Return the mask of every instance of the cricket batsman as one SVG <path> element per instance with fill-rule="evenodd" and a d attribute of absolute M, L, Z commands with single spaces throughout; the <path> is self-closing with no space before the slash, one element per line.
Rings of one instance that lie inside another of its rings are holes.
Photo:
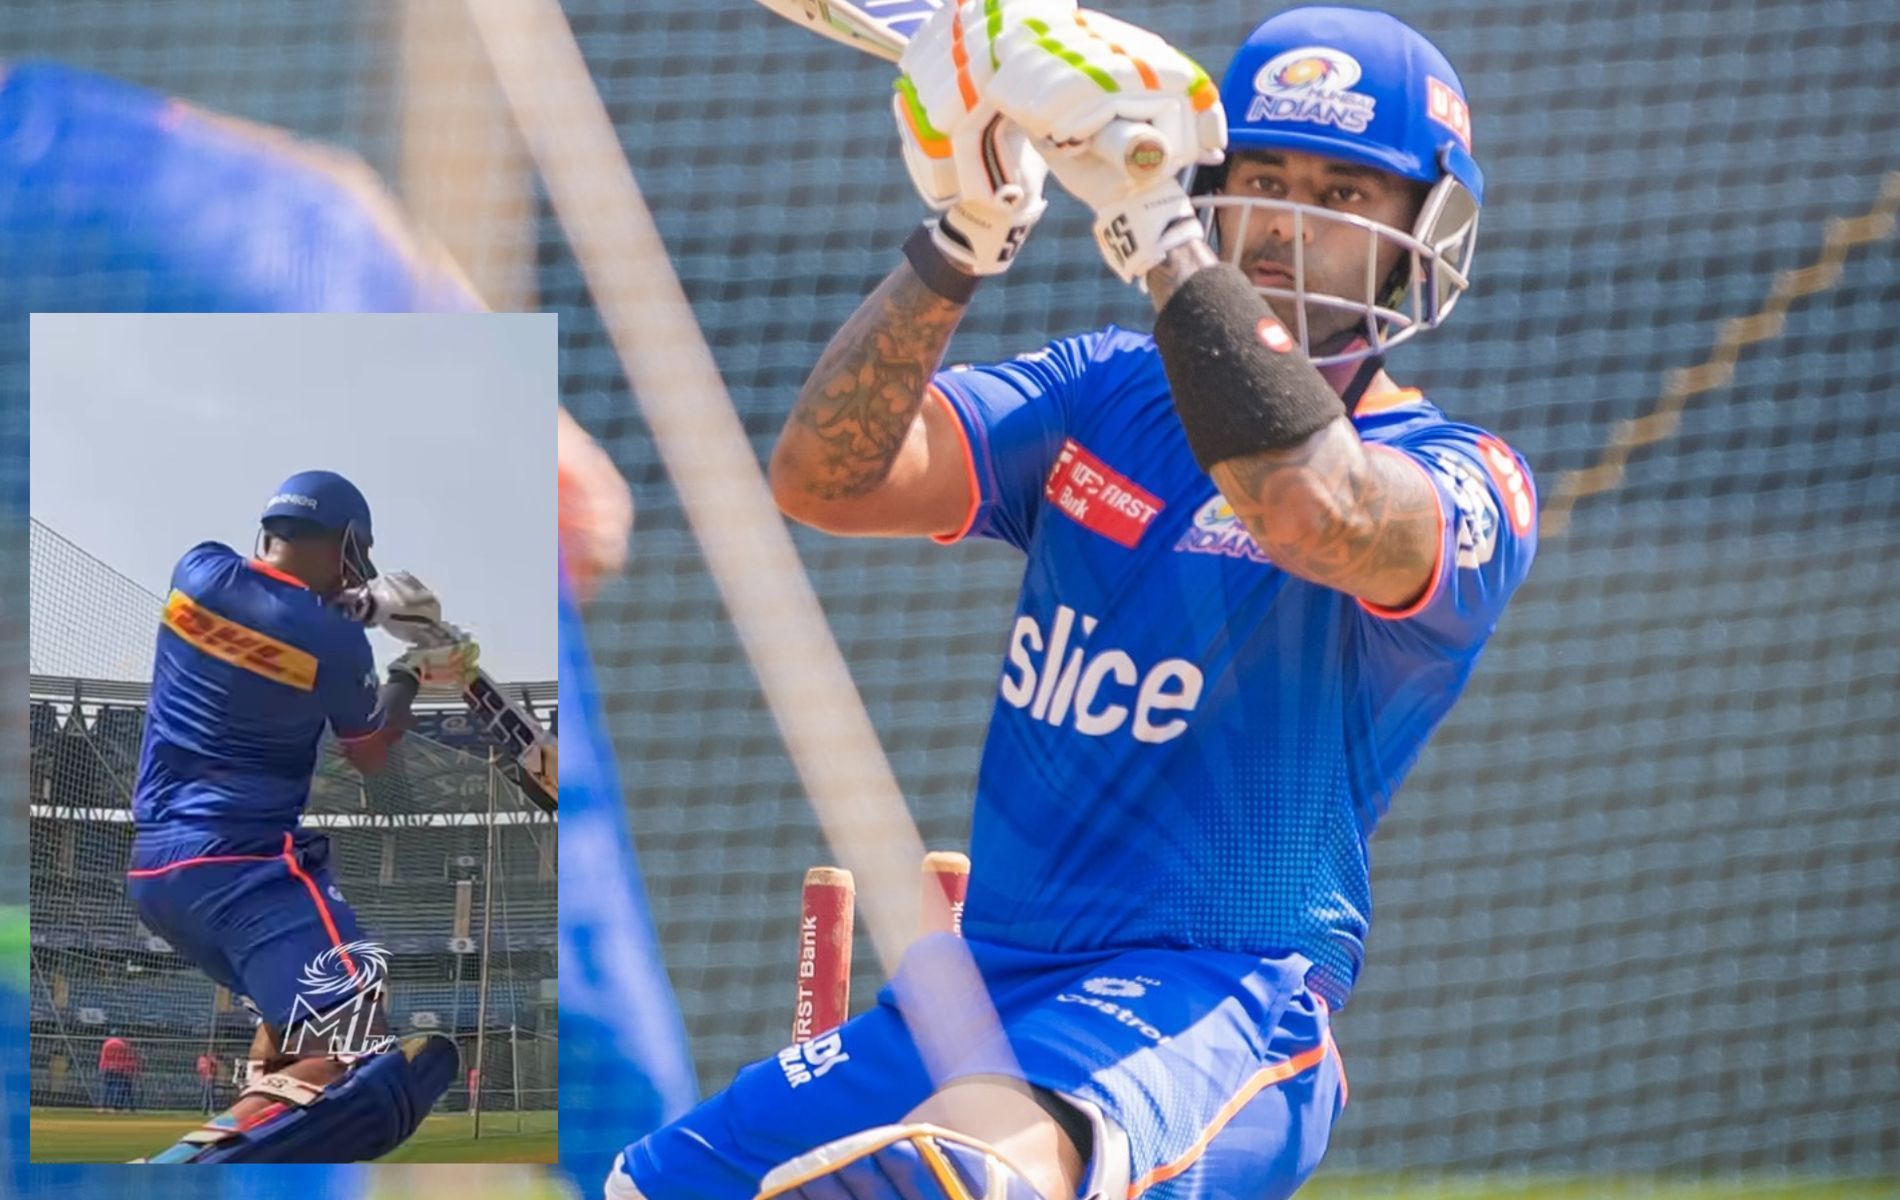
<path fill-rule="evenodd" d="M 1439 49 L 1388 14 L 1296 7 L 1255 28 L 1216 85 L 1160 37 L 1059 0 L 973 0 L 936 13 L 904 52 L 895 102 L 906 166 L 933 212 L 892 272 L 825 349 L 772 454 L 773 489 L 787 515 L 839 534 L 1001 538 L 1029 556 L 978 780 L 964 931 L 1019 1066 L 1003 1078 L 976 1061 L 946 1078 L 928 1078 L 892 998 L 804 1049 L 796 1074 L 767 1058 L 680 1121 L 628 1148 L 606 1189 L 616 1200 L 850 1196 L 926 1199 L 1286 1197 L 1316 1169 L 1346 1093 L 1329 1019 L 1352 996 L 1371 919 L 1367 840 L 1436 723 L 1449 711 L 1535 551 L 1535 494 L 1525 462 L 1491 434 L 1456 421 L 1385 373 L 1385 352 L 1444 319 L 1466 287 L 1482 193 L 1464 88 Z M 1045 173 L 1093 210 L 1095 243 L 1113 272 L 1156 302 L 1153 335 L 1112 328 L 1061 339 L 1007 363 L 939 371 L 940 356 L 982 279 L 1003 273 L 1042 210 Z M 892 984 L 902 991 L 925 939 Z"/>
<path fill-rule="evenodd" d="M 136 825 L 127 889 L 143 923 L 218 983 L 245 999 L 259 1020 L 247 1082 L 234 1105 L 151 1162 L 351 1162 L 379 1158 L 411 1135 L 455 1076 L 458 1052 L 445 1037 L 389 1040 L 380 1010 L 356 1003 L 381 983 L 383 952 L 364 932 L 328 869 L 329 840 L 299 828 L 325 727 L 333 731 L 347 760 L 367 775 L 383 771 L 421 681 L 462 684 L 473 671 L 478 650 L 471 640 L 410 649 L 395 661 L 380 689 L 364 626 L 440 617 L 439 601 L 410 575 L 379 578 L 368 554 L 374 542 L 370 508 L 356 486 L 332 471 L 305 471 L 286 479 L 264 508 L 254 558 L 211 541 L 188 550 L 174 571 L 160 630 L 133 807 Z"/>
<path fill-rule="evenodd" d="M 934 215 L 904 245 L 904 260 L 835 335 L 799 396 L 771 459 L 772 487 L 787 515 L 835 534 L 1002 539 L 1029 559 L 978 779 L 964 930 L 1019 1067 L 1003 1076 L 982 1062 L 930 1079 L 894 1002 L 933 940 L 920 941 L 874 1009 L 820 1039 L 743 1069 L 726 1091 L 625 1151 L 606 1189 L 612 1200 L 1212 1198 L 1288 1196 L 1317 1166 L 1348 1093 L 1329 1018 L 1349 1001 L 1369 930 L 1368 838 L 1430 734 L 1455 701 L 1535 551 L 1537 503 L 1528 467 L 1509 447 L 1387 376 L 1385 353 L 1446 317 L 1466 287 L 1482 190 L 1464 89 L 1446 58 L 1418 32 L 1378 11 L 1296 7 L 1264 21 L 1238 48 L 1219 86 L 1158 36 L 1060 0 L 968 0 L 933 15 L 907 47 L 894 103 L 908 171 Z M 1095 212 L 1094 238 L 1110 270 L 1154 299 L 1153 335 L 1114 328 L 1059 339 L 1003 364 L 939 370 L 951 334 L 983 280 L 1003 274 L 1040 214 L 1047 175 Z"/>

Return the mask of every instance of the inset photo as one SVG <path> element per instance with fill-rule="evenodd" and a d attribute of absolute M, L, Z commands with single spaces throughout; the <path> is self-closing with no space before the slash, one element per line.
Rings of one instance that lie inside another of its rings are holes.
<path fill-rule="evenodd" d="M 553 315 L 373 316 L 35 314 L 30 325 L 30 1007 L 31 1160 L 38 1162 L 554 1162 L 557 1148 L 556 319 Z"/>

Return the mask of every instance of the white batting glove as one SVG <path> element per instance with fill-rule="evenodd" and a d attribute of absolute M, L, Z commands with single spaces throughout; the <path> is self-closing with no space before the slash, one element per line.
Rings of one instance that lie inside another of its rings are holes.
<path fill-rule="evenodd" d="M 445 644 L 429 646 L 414 646 L 390 664 L 390 672 L 408 674 L 424 684 L 445 684 L 464 688 L 478 670 L 479 645 L 457 629 L 459 639 Z"/>
<path fill-rule="evenodd" d="M 419 617 L 409 620 L 392 620 L 383 626 L 384 631 L 397 639 L 411 646 L 426 649 L 456 644 L 469 639 L 469 634 L 454 624 Z"/>
<path fill-rule="evenodd" d="M 439 621 L 441 614 L 440 602 L 430 589 L 413 575 L 406 572 L 383 573 L 362 587 L 346 590 L 339 599 L 339 605 L 350 618 L 370 627 L 379 627 L 392 622 Z"/>
<path fill-rule="evenodd" d="M 1108 265 L 1125 281 L 1139 282 L 1169 251 L 1202 236 L 1198 221 L 1178 177 L 1188 166 L 1221 162 L 1226 138 L 1225 118 L 1214 83 L 1198 65 L 1154 34 L 1102 14 L 1078 9 L 1065 24 L 1032 19 L 1006 31 L 998 43 L 999 64 L 986 85 L 985 98 L 1029 133 L 1060 183 L 1096 213 L 1095 236 Z"/>
<path fill-rule="evenodd" d="M 937 216 L 930 223 L 933 244 L 953 265 L 972 276 L 996 275 L 1007 269 L 1033 225 L 1047 209 L 1043 188 L 1048 169 L 1021 129 L 1004 119 L 982 94 L 992 68 L 988 26 L 981 5 L 967 1 L 939 9 L 907 43 L 892 103 L 907 172 L 924 202 Z M 1073 0 L 1014 0 L 1053 9 Z"/>

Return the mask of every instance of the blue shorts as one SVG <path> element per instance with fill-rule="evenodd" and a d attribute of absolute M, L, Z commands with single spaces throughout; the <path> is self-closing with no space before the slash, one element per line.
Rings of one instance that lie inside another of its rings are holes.
<path fill-rule="evenodd" d="M 127 888 L 143 924 L 215 981 L 249 1000 L 254 1009 L 280 1035 L 289 1023 L 304 971 L 325 951 L 364 939 L 363 931 L 328 870 L 329 842 L 323 836 L 285 833 L 278 853 L 238 852 L 214 844 L 183 858 L 175 847 L 162 851 L 135 847 Z M 305 1003 L 320 1010 L 337 1002 L 337 998 L 305 995 Z"/>
<path fill-rule="evenodd" d="M 967 944 L 989 988 L 1023 1077 L 1032 1084 L 1092 1103 L 1127 1132 L 1134 1194 L 1156 1200 L 1241 1195 L 1267 1200 L 1291 1194 L 1317 1166 L 1345 1097 L 1345 1082 L 1324 1002 L 1304 987 L 1305 959 L 1271 959 L 1214 951 L 1153 948 L 1057 956 L 971 940 Z M 934 1090 L 887 986 L 875 1007 L 829 1035 L 744 1067 L 726 1090 L 626 1150 L 618 1168 L 648 1200 L 751 1200 L 762 1177 L 776 1166 L 827 1142 L 872 1126 L 899 1122 Z M 912 948 L 895 982 L 901 988 L 936 938 Z M 946 1079 L 991 1072 L 972 1051 L 971 1061 L 950 1071 Z"/>

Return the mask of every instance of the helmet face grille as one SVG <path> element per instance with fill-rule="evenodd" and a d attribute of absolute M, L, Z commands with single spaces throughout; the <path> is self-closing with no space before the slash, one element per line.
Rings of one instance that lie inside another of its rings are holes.
<path fill-rule="evenodd" d="M 1209 236 L 1229 261 L 1247 271 L 1246 255 L 1270 255 L 1292 274 L 1260 289 L 1319 366 L 1350 362 L 1379 354 L 1444 321 L 1469 284 L 1484 177 L 1471 153 L 1473 127 L 1465 92 L 1449 61 L 1427 38 L 1393 16 L 1376 11 L 1314 6 L 1289 9 L 1261 23 L 1235 53 L 1222 80 L 1221 97 L 1229 119 L 1228 154 L 1256 152 L 1311 155 L 1367 167 L 1424 185 L 1428 192 L 1410 231 L 1291 201 L 1220 195 L 1228 165 L 1196 172 L 1191 184 Z M 1304 241 L 1316 231 L 1327 232 L 1330 249 L 1344 244 L 1338 224 L 1357 226 L 1367 236 L 1365 278 L 1349 285 L 1306 267 Z M 1270 220 L 1284 240 L 1281 254 L 1261 249 L 1258 223 Z M 1399 250 L 1395 266 L 1380 278 L 1376 262 Z"/>
<path fill-rule="evenodd" d="M 343 561 L 347 572 L 356 577 L 357 582 L 367 582 L 377 577 L 377 571 L 368 555 L 372 540 L 353 522 L 344 531 L 342 542 Z"/>
<path fill-rule="evenodd" d="M 1210 242 L 1225 260 L 1251 276 L 1262 261 L 1278 265 L 1286 278 L 1256 287 L 1296 337 L 1301 350 L 1320 366 L 1348 363 L 1379 354 L 1444 321 L 1469 284 L 1469 266 L 1475 247 L 1478 205 L 1457 179 L 1447 175 L 1428 193 L 1413 229 L 1408 231 L 1350 214 L 1292 201 L 1207 194 L 1193 199 Z M 1351 285 L 1326 288 L 1315 265 L 1308 261 L 1308 242 L 1323 236 L 1335 248 L 1351 245 L 1349 239 L 1363 237 L 1364 275 Z M 1383 275 L 1377 269 L 1382 250 L 1398 248 L 1397 264 Z"/>

